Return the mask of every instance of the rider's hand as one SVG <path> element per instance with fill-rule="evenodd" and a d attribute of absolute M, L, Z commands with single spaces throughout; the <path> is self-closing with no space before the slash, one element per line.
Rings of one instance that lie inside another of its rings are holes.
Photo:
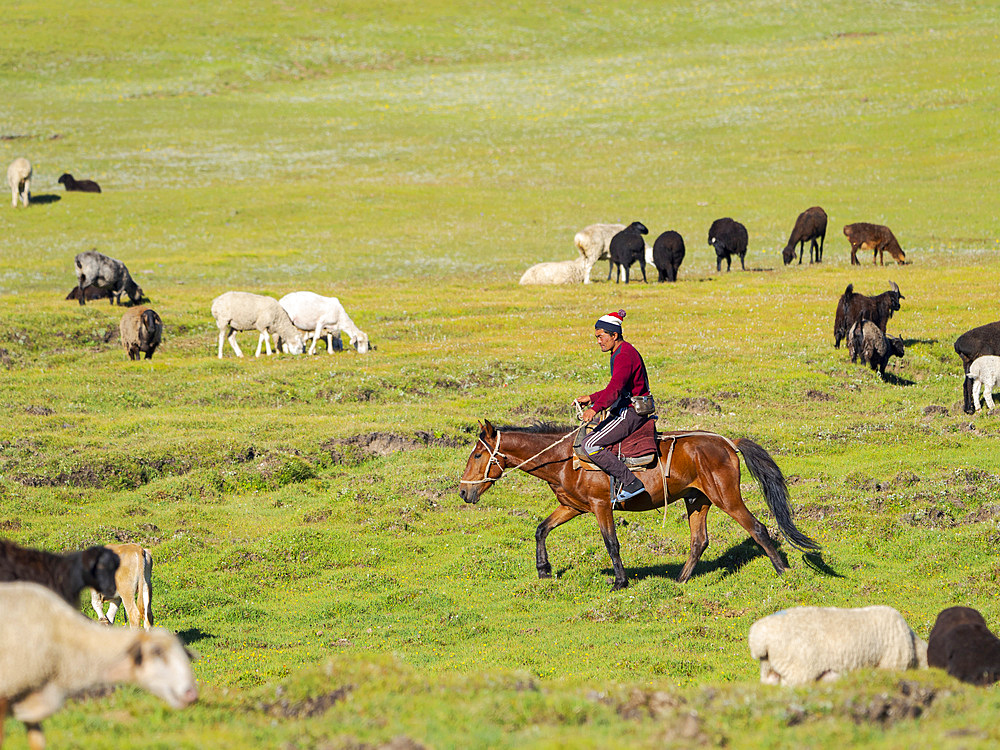
<path fill-rule="evenodd" d="M 592 408 L 587 408 L 580 416 L 580 420 L 584 422 L 588 422 L 594 418 L 597 412 Z"/>

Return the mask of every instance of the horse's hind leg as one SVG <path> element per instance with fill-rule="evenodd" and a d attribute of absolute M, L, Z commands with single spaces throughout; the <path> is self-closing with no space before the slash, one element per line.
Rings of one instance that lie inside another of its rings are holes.
<path fill-rule="evenodd" d="M 536 530 L 536 566 L 539 578 L 552 578 L 552 569 L 548 558 L 546 546 L 546 538 L 553 529 L 578 516 L 581 512 L 567 506 L 562 505 L 539 524 Z"/>
<path fill-rule="evenodd" d="M 706 493 L 713 503 L 722 509 L 743 527 L 764 551 L 772 563 L 777 573 L 782 574 L 786 569 L 766 528 L 745 506 L 739 491 L 739 481 L 737 477 L 730 487 L 724 490 L 716 484 L 714 492 L 706 488 Z"/>
<path fill-rule="evenodd" d="M 691 546 L 688 558 L 677 579 L 678 583 L 684 583 L 689 579 L 702 555 L 709 545 L 707 530 L 707 515 L 712 504 L 703 495 L 687 501 L 688 520 L 691 533 Z"/>

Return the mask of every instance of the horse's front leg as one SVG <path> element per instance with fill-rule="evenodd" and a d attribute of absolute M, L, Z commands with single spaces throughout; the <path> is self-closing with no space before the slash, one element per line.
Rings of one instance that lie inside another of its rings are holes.
<path fill-rule="evenodd" d="M 536 529 L 536 566 L 539 578 L 552 578 L 552 569 L 549 561 L 545 542 L 548 534 L 555 528 L 581 514 L 581 511 L 562 505 L 541 522 Z"/>
<path fill-rule="evenodd" d="M 618 590 L 628 587 L 628 582 L 620 555 L 620 546 L 618 541 L 612 512 L 609 503 L 600 502 L 594 510 L 602 536 L 611 559 L 615 575 L 613 590 Z"/>

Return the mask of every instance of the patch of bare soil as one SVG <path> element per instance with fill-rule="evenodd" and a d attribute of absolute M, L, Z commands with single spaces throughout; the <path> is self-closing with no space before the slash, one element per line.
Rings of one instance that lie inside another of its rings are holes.
<path fill-rule="evenodd" d="M 705 415 L 711 413 L 721 413 L 721 408 L 717 403 L 710 399 L 705 397 L 685 397 L 678 400 L 677 403 L 681 410 L 696 415 Z"/>
<path fill-rule="evenodd" d="M 813 389 L 811 389 L 806 392 L 805 397 L 809 400 L 826 402 L 835 401 L 836 397 L 834 395 Z"/>
<path fill-rule="evenodd" d="M 3 348 L 0 348 L 0 364 L 6 369 L 10 369 L 13 365 L 13 360 L 10 355 L 7 349 Z"/>
<path fill-rule="evenodd" d="M 948 408 L 944 406 L 935 404 L 924 406 L 923 412 L 924 416 L 948 415 L 949 411 Z"/>
<path fill-rule="evenodd" d="M 938 507 L 932 507 L 918 510 L 912 513 L 904 514 L 901 518 L 902 521 L 913 526 L 918 526 L 934 528 L 945 528 L 957 525 L 955 518 L 949 511 Z"/>
<path fill-rule="evenodd" d="M 424 431 L 417 431 L 411 436 L 385 432 L 375 432 L 356 435 L 346 438 L 328 440 L 321 445 L 322 449 L 328 451 L 332 460 L 336 462 L 349 461 L 353 456 L 362 460 L 374 457 L 383 457 L 402 451 L 430 447 L 456 447 L 464 443 L 456 438 L 436 437 L 431 433 Z"/>
<path fill-rule="evenodd" d="M 21 529 L 22 525 L 21 521 L 18 519 L 0 520 L 0 531 L 16 531 Z"/>
<path fill-rule="evenodd" d="M 994 505 L 986 505 L 967 515 L 962 521 L 963 524 L 980 523 L 989 521 L 1000 518 L 1000 506 Z"/>
<path fill-rule="evenodd" d="M 273 703 L 263 703 L 258 706 L 259 710 L 273 717 L 285 719 L 290 718 L 309 718 L 321 715 L 334 705 L 343 699 L 354 689 L 354 685 L 346 685 L 332 692 L 294 702 L 284 698 Z"/>
<path fill-rule="evenodd" d="M 35 405 L 29 405 L 24 410 L 26 413 L 34 415 L 47 416 L 53 414 L 54 412 L 51 408 Z"/>
<path fill-rule="evenodd" d="M 797 519 L 822 520 L 839 515 L 839 508 L 833 505 L 817 504 L 813 504 L 808 506 L 797 509 L 795 514 Z"/>
<path fill-rule="evenodd" d="M 21 474 L 14 476 L 14 480 L 25 486 L 36 487 L 71 486 L 76 487 L 98 488 L 102 486 L 102 478 L 93 467 L 81 467 L 69 472 L 61 472 L 54 476 Z"/>
<path fill-rule="evenodd" d="M 897 686 L 899 692 L 895 694 L 884 693 L 868 698 L 848 701 L 845 708 L 850 717 L 858 724 L 875 723 L 887 728 L 900 721 L 918 719 L 938 696 L 936 689 L 903 679 Z"/>

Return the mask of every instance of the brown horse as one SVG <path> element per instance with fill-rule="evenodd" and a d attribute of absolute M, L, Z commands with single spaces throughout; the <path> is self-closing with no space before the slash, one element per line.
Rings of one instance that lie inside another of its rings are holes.
<path fill-rule="evenodd" d="M 713 503 L 734 518 L 762 548 L 780 575 L 786 569 L 765 526 L 747 509 L 740 494 L 740 452 L 750 472 L 759 483 L 768 506 L 785 538 L 800 551 L 819 551 L 819 545 L 796 528 L 792 521 L 785 478 L 769 454 L 759 445 L 744 437 L 733 442 L 719 435 L 705 432 L 669 432 L 660 434 L 659 461 L 668 472 L 666 502 L 685 499 L 691 535 L 690 553 L 677 581 L 687 581 L 708 545 L 706 516 Z M 540 579 L 553 575 L 545 544 L 547 535 L 556 527 L 584 513 L 594 513 L 613 564 L 615 576 L 613 589 L 625 588 L 627 583 L 611 509 L 609 480 L 602 471 L 573 470 L 572 438 L 576 430 L 560 431 L 549 426 L 497 429 L 488 420 L 483 423 L 461 479 L 460 497 L 467 503 L 475 503 L 508 469 L 517 468 L 548 483 L 561 505 L 536 528 L 536 565 Z M 665 506 L 661 468 L 654 468 L 637 472 L 648 491 L 627 501 L 624 511 L 643 511 Z"/>

